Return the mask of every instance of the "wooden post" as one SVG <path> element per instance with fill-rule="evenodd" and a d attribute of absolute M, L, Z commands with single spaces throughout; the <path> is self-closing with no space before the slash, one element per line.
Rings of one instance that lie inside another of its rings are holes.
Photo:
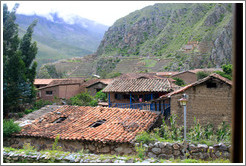
<path fill-rule="evenodd" d="M 130 108 L 132 108 L 132 96 L 130 92 Z"/>
<path fill-rule="evenodd" d="M 108 93 L 108 102 L 110 104 L 108 104 L 110 108 L 111 103 L 110 102 L 110 93 Z"/>

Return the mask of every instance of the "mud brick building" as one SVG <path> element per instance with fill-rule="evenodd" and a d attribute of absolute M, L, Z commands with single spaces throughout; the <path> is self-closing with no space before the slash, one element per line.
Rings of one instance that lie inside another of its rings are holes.
<path fill-rule="evenodd" d="M 209 123 L 213 124 L 215 128 L 224 121 L 231 124 L 232 116 L 232 82 L 229 80 L 217 74 L 212 74 L 207 77 L 168 94 L 162 96 L 154 102 L 157 104 L 160 102 L 166 102 L 170 103 L 171 114 L 175 114 L 179 117 L 177 120 L 179 125 L 183 125 L 183 108 L 180 104 L 179 101 L 184 93 L 189 96 L 187 106 L 187 126 L 189 127 L 193 125 L 194 117 L 198 118 L 201 125 L 205 125 Z"/>
<path fill-rule="evenodd" d="M 197 81 L 197 73 L 200 72 L 205 72 L 209 74 L 210 74 L 215 71 L 222 71 L 222 69 L 220 68 L 208 68 L 206 69 L 199 69 L 189 70 L 177 73 L 172 75 L 171 77 L 173 78 L 177 77 L 175 78 L 179 78 L 183 80 L 184 80 L 185 84 L 189 84 L 193 83 Z"/>
<path fill-rule="evenodd" d="M 38 97 L 45 100 L 50 100 L 50 101 L 54 100 L 55 97 L 59 99 L 68 99 L 80 93 L 81 93 L 82 89 L 81 85 L 84 84 L 85 81 L 81 79 L 64 79 L 60 80 L 54 80 L 46 86 L 39 88 L 39 93 Z"/>
<path fill-rule="evenodd" d="M 101 91 L 103 89 L 110 83 L 114 80 L 112 79 L 102 79 L 95 81 L 90 84 L 87 84 L 86 89 L 86 90 L 90 95 L 95 96 L 97 92 Z"/>
<path fill-rule="evenodd" d="M 58 146 L 61 146 L 64 151 L 79 151 L 83 149 L 95 153 L 122 154 L 134 154 L 135 152 L 134 142 L 137 134 L 143 131 L 149 130 L 157 125 L 161 120 L 159 113 L 141 110 L 127 109 L 116 108 L 100 107 L 70 106 L 65 105 L 52 112 L 48 113 L 37 119 L 31 124 L 24 126 L 21 131 L 8 141 L 5 141 L 5 145 L 8 144 L 15 148 L 19 148 L 23 147 L 24 143 L 29 143 L 37 148 L 37 150 L 47 149 L 51 149 L 55 139 L 59 133 L 59 136 Z"/>

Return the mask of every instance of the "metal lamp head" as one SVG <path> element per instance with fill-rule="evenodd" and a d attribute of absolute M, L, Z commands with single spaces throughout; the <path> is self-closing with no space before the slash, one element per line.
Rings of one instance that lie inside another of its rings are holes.
<path fill-rule="evenodd" d="M 179 99 L 180 105 L 182 106 L 186 106 L 186 105 L 188 101 L 188 95 L 187 94 L 183 94 L 181 99 Z"/>

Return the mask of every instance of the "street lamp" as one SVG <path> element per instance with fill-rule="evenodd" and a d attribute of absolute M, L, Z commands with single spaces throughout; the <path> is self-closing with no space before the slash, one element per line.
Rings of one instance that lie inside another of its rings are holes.
<path fill-rule="evenodd" d="M 183 94 L 181 99 L 179 99 L 180 105 L 184 107 L 184 148 L 186 154 L 187 145 L 186 142 L 186 105 L 188 101 L 188 95 L 187 94 Z"/>

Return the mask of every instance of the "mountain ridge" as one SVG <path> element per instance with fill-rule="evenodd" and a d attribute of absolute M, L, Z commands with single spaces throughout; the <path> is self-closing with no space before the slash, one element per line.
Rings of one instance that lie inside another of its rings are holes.
<path fill-rule="evenodd" d="M 70 24 L 66 22 L 55 13 L 51 15 L 53 21 L 47 19 L 46 17 L 37 15 L 32 15 L 16 14 L 16 22 L 19 26 L 19 33 L 22 37 L 27 28 L 33 20 L 37 19 L 38 21 L 37 25 L 34 29 L 33 38 L 34 41 L 37 41 L 37 45 L 39 49 L 36 59 L 40 66 L 45 63 L 52 62 L 62 59 L 66 59 L 76 57 L 81 57 L 95 52 L 102 38 L 104 33 L 108 27 L 101 24 L 97 24 L 93 21 L 76 16 L 76 24 Z"/>
<path fill-rule="evenodd" d="M 231 63 L 232 49 L 232 4 L 211 3 L 171 4 L 165 4 L 159 3 L 133 12 L 126 16 L 117 20 L 105 33 L 103 38 L 96 52 L 95 58 L 93 62 L 88 62 L 95 68 L 91 69 L 89 74 L 75 72 L 79 69 L 86 71 L 82 64 L 75 70 L 72 72 L 77 76 L 81 75 L 86 76 L 90 76 L 92 72 L 103 77 L 107 77 L 118 73 L 131 72 L 149 72 L 172 71 L 182 71 L 197 68 L 206 68 L 221 67 L 221 65 Z M 84 61 L 83 57 L 80 61 Z M 60 71 L 65 72 L 65 69 Z M 63 61 L 62 63 L 68 63 Z"/>

